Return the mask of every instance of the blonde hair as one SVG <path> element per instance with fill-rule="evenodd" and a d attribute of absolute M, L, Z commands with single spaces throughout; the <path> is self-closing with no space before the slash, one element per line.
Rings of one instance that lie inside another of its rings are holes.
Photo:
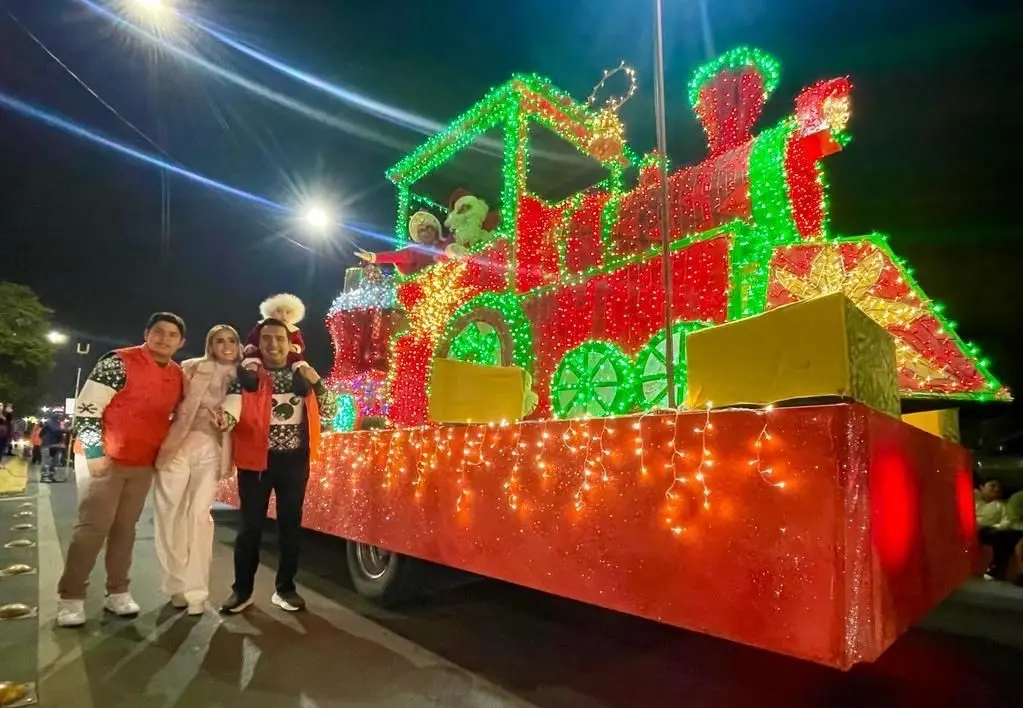
<path fill-rule="evenodd" d="M 216 361 L 215 355 L 213 352 L 213 341 L 216 336 L 223 332 L 227 332 L 234 336 L 238 344 L 238 349 L 235 359 L 235 363 L 242 361 L 242 344 L 237 330 L 231 326 L 226 324 L 219 324 L 212 327 L 208 332 L 206 336 L 205 353 L 205 358 Z"/>

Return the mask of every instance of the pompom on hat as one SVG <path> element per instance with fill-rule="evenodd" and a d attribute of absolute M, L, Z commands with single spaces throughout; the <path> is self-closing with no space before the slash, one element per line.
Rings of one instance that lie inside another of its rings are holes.
<path fill-rule="evenodd" d="M 301 299 L 295 295 L 288 293 L 280 293 L 271 296 L 262 302 L 259 308 L 261 316 L 265 319 L 273 316 L 273 312 L 282 307 L 291 309 L 293 313 L 293 317 L 291 321 L 285 323 L 289 325 L 296 325 L 301 322 L 305 315 L 306 311 L 305 305 Z"/>

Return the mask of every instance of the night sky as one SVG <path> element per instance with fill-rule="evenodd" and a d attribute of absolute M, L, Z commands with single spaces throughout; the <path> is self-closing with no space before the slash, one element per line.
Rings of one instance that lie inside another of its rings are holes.
<path fill-rule="evenodd" d="M 855 83 L 851 145 L 827 161 L 834 230 L 847 235 L 886 231 L 896 252 L 910 260 L 929 296 L 945 302 L 961 333 L 990 353 L 999 375 L 1015 388 L 1023 387 L 1018 286 L 1022 236 L 1014 181 L 1021 152 L 1018 134 L 1018 54 L 1010 50 L 1023 21 L 1020 2 L 711 0 L 710 23 L 718 52 L 739 44 L 758 46 L 781 59 L 784 74 L 760 124 L 765 127 L 790 112 L 798 89 L 819 78 L 849 74 Z M 321 322 L 357 246 L 381 250 L 381 245 L 344 230 L 327 243 L 311 241 L 277 212 L 174 177 L 0 107 L 0 278 L 30 285 L 54 311 L 59 326 L 91 340 L 95 349 L 136 342 L 148 313 L 161 309 L 175 310 L 189 321 L 194 354 L 207 327 L 227 320 L 244 332 L 256 321 L 259 300 L 278 289 L 301 294 L 311 311 L 304 327 L 313 362 L 326 373 L 331 349 Z M 306 71 L 396 108 L 445 124 L 514 72 L 538 72 L 583 99 L 604 70 L 624 59 L 639 71 L 641 90 L 623 111 L 630 144 L 642 154 L 654 145 L 652 106 L 652 3 L 633 0 L 524 0 L 490 4 L 481 2 L 193 0 L 190 11 Z M 196 31 L 186 35 L 191 51 L 355 127 L 329 126 L 271 103 L 129 35 L 72 0 L 5 0 L 4 5 L 100 96 L 166 151 L 178 164 L 255 195 L 291 206 L 302 193 L 325 190 L 343 204 L 344 218 L 386 234 L 393 229 L 394 197 L 383 171 L 426 137 L 273 73 Z M 4 12 L 0 12 L 0 91 L 67 117 L 137 149 L 155 152 L 43 52 Z M 688 77 L 706 55 L 695 0 L 665 0 L 669 149 L 675 165 L 701 160 L 706 144 L 685 100 Z M 53 381 L 54 401 L 72 392 L 75 357 L 63 355 Z"/>

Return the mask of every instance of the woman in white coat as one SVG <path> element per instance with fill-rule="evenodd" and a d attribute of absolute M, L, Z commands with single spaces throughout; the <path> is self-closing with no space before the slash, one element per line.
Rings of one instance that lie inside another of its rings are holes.
<path fill-rule="evenodd" d="M 185 361 L 182 365 L 184 377 L 184 396 L 175 413 L 171 429 L 159 452 L 156 464 L 157 473 L 154 488 L 155 536 L 157 553 L 162 569 L 162 587 L 174 607 L 187 610 L 189 615 L 202 615 L 207 600 L 214 531 L 213 520 L 210 511 L 220 481 L 233 472 L 230 437 L 223 432 L 222 406 L 230 382 L 234 379 L 241 354 L 238 333 L 229 325 L 217 325 L 207 333 L 205 357 Z"/>

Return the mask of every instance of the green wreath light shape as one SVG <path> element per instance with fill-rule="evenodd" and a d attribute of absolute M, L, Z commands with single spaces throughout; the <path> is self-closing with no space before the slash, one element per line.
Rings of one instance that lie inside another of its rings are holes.
<path fill-rule="evenodd" d="M 446 348 L 446 357 L 462 361 L 485 364 L 499 364 L 501 360 L 500 337 L 488 323 L 471 321 L 459 330 L 454 331 L 461 319 L 478 310 L 497 311 L 501 316 L 511 336 L 511 358 L 512 364 L 532 374 L 534 358 L 531 324 L 525 314 L 517 297 L 508 293 L 485 293 L 474 298 L 458 309 L 452 316 L 437 351 Z"/>

